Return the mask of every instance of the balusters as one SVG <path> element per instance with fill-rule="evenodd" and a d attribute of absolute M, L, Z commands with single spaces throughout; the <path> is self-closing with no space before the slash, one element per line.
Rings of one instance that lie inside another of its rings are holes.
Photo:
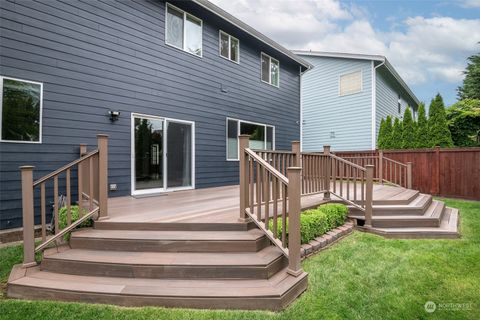
<path fill-rule="evenodd" d="M 66 194 L 67 218 L 67 226 L 69 226 L 70 225 L 72 221 L 71 220 L 71 184 L 70 186 L 71 171 L 72 170 L 68 169 L 66 171 Z"/>
<path fill-rule="evenodd" d="M 286 242 L 286 230 L 287 210 L 287 190 L 286 185 L 282 184 L 282 191 L 283 195 L 282 204 L 282 216 L 281 214 L 282 222 L 282 237 L 281 242 L 282 240 L 282 245 L 284 248 L 287 247 Z"/>
<path fill-rule="evenodd" d="M 55 175 L 54 180 L 54 232 L 56 235 L 59 231 L 59 209 L 58 190 L 58 175 Z"/>
<path fill-rule="evenodd" d="M 249 163 L 249 199 L 250 213 L 252 213 L 253 215 L 254 209 L 254 186 L 255 188 L 253 160 L 249 155 L 247 159 L 247 160 Z"/>
<path fill-rule="evenodd" d="M 278 201 L 278 193 L 278 188 L 277 184 L 278 182 L 278 178 L 273 176 L 272 177 L 272 190 L 273 210 L 272 230 L 274 238 L 277 238 L 277 229 Z"/>
<path fill-rule="evenodd" d="M 40 190 L 41 208 L 41 228 L 42 242 L 45 242 L 46 240 L 46 212 L 45 188 L 45 184 L 43 181 L 40 186 Z"/>
<path fill-rule="evenodd" d="M 93 184 L 94 170 L 93 161 L 93 157 L 90 157 L 89 160 L 89 209 L 90 211 L 93 210 L 93 188 L 94 188 Z"/>
<path fill-rule="evenodd" d="M 268 170 L 264 170 L 264 180 L 263 187 L 264 191 L 265 215 L 265 225 L 267 231 L 268 229 L 269 216 L 270 198 L 270 181 L 269 176 L 270 178 L 270 173 Z"/>

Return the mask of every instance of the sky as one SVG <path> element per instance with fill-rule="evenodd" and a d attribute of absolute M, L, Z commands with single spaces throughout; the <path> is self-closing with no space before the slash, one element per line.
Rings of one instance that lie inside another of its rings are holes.
<path fill-rule="evenodd" d="M 447 106 L 457 101 L 457 88 L 462 82 L 464 76 L 462 72 L 467 64 L 467 57 L 480 52 L 480 0 L 466 0 L 434 1 L 428 0 L 406 1 L 374 0 L 350 1 L 324 0 L 210 0 L 217 5 L 289 49 L 296 49 L 385 55 L 418 98 L 428 104 L 438 91 L 442 95 Z"/>

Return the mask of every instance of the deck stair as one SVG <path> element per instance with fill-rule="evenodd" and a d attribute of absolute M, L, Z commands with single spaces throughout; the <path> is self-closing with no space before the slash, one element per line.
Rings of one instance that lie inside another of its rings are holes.
<path fill-rule="evenodd" d="M 10 276 L 8 287 L 8 297 L 106 303 L 127 306 L 155 306 L 201 308 L 227 308 L 280 310 L 289 304 L 307 288 L 307 273 L 295 277 L 286 272 L 288 261 L 277 247 L 273 246 L 263 232 L 247 223 L 218 224 L 217 229 L 213 223 L 203 226 L 200 231 L 190 223 L 177 223 L 172 230 L 163 230 L 167 225 L 161 224 L 156 227 L 136 224 L 127 229 L 128 224 L 109 224 L 107 220 L 98 222 L 99 227 L 73 231 L 69 245 L 45 250 L 41 264 L 31 268 L 15 267 Z"/>
<path fill-rule="evenodd" d="M 350 217 L 356 220 L 358 228 L 390 238 L 456 238 L 460 237 L 459 230 L 459 213 L 457 209 L 446 207 L 443 201 L 433 200 L 431 195 L 419 193 L 419 191 L 402 188 L 404 190 L 398 190 L 396 195 L 391 196 L 387 198 L 373 201 L 372 227 L 364 225 L 365 220 L 362 212 L 361 212 L 351 205 L 350 210 Z"/>

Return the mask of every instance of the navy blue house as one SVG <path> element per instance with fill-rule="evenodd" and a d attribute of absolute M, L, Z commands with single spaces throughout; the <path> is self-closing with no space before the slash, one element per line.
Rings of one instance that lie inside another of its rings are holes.
<path fill-rule="evenodd" d="M 310 68 L 310 64 L 229 14 L 205 0 L 185 1 L 138 0 L 60 1 L 48 0 L 28 1 L 1 0 L 0 17 L 0 229 L 21 227 L 21 189 L 19 165 L 33 165 L 35 180 L 77 158 L 80 144 L 85 143 L 91 148 L 96 147 L 96 133 L 109 134 L 109 197 L 238 184 L 238 134 L 250 134 L 252 148 L 288 149 L 291 141 L 300 139 L 300 75 Z"/>

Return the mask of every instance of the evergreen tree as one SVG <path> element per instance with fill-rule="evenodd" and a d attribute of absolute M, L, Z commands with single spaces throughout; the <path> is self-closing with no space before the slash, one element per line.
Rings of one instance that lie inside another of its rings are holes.
<path fill-rule="evenodd" d="M 385 149 L 385 127 L 386 123 L 384 118 L 382 118 L 381 121 L 378 134 L 377 141 L 377 147 L 380 149 Z"/>
<path fill-rule="evenodd" d="M 392 131 L 393 133 L 392 119 L 390 115 L 386 118 L 385 122 L 384 131 L 383 137 L 384 135 L 384 142 L 383 140 L 384 145 L 383 149 L 392 149 Z"/>
<path fill-rule="evenodd" d="M 429 136 L 428 123 L 425 111 L 425 107 L 424 103 L 420 103 L 418 111 L 417 127 L 416 134 L 416 148 L 426 148 L 430 147 L 430 141 Z"/>
<path fill-rule="evenodd" d="M 429 110 L 429 117 L 428 122 L 430 147 L 440 146 L 441 147 L 453 147 L 453 143 L 452 139 L 451 134 L 448 127 L 443 99 L 440 94 L 437 94 L 435 98 L 431 102 Z"/>
<path fill-rule="evenodd" d="M 402 147 L 403 126 L 403 125 L 399 118 L 395 118 L 391 138 L 391 148 L 394 149 L 401 149 Z"/>
<path fill-rule="evenodd" d="M 416 140 L 415 142 L 416 135 L 415 130 L 415 126 L 410 107 L 406 107 L 403 118 L 402 139 L 402 148 L 405 149 L 412 149 L 416 147 Z"/>
<path fill-rule="evenodd" d="M 465 72 L 464 70 L 465 77 L 463 81 L 462 86 L 458 88 L 458 95 L 460 100 L 467 99 L 480 99 L 480 53 L 471 56 L 467 59 L 468 63 Z"/>

